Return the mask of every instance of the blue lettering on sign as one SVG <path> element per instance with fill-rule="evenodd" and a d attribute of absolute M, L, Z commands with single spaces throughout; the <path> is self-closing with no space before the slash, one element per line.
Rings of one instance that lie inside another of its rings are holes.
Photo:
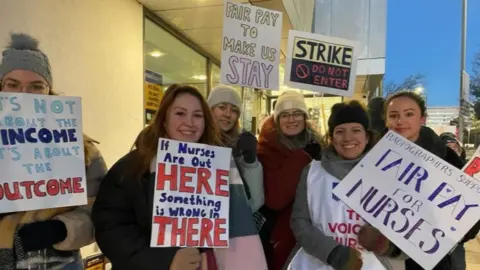
<path fill-rule="evenodd" d="M 339 199 L 332 191 L 332 196 L 333 200 L 338 201 L 339 201 Z M 332 190 L 335 189 L 335 188 L 338 184 L 340 182 L 333 182 L 332 185 Z"/>
<path fill-rule="evenodd" d="M 345 195 L 350 198 L 354 193 L 359 193 L 359 203 L 365 214 L 369 214 L 374 218 L 380 220 L 385 227 L 389 228 L 406 240 L 413 244 L 418 246 L 424 253 L 429 254 L 435 253 L 439 250 L 441 239 L 445 237 L 445 233 L 434 225 L 425 220 L 421 217 L 416 216 L 415 212 L 407 207 L 400 207 L 398 203 L 392 198 L 384 194 L 380 194 L 381 191 L 373 186 L 366 186 L 362 179 L 359 179 Z M 430 231 L 430 236 L 427 242 L 423 238 L 418 242 L 412 242 L 412 238 L 419 238 L 420 236 L 416 231 Z M 426 243 L 432 243 L 428 247 Z"/>
<path fill-rule="evenodd" d="M 76 129 L 58 129 L 50 130 L 46 128 L 42 128 L 38 130 L 35 128 L 28 128 L 26 129 L 20 128 L 16 129 L 0 129 L 0 133 L 1 143 L 4 145 L 12 145 L 30 143 L 35 143 L 39 142 L 47 144 L 53 142 L 57 143 L 64 142 L 77 142 Z"/>
<path fill-rule="evenodd" d="M 46 100 L 44 99 L 34 99 L 34 108 L 36 113 L 42 113 L 46 114 L 47 112 L 47 107 Z M 60 114 L 64 112 L 64 105 L 62 101 L 56 100 L 51 102 L 50 107 L 50 111 L 51 111 L 56 114 Z M 74 106 L 76 102 L 71 100 L 69 101 L 64 101 L 65 104 L 68 105 L 69 110 L 72 115 L 74 112 L 73 106 Z"/>
<path fill-rule="evenodd" d="M 405 185 L 409 185 L 412 180 L 416 180 L 415 183 L 415 191 L 419 193 L 421 192 L 421 186 L 422 182 L 427 180 L 429 175 L 428 171 L 424 168 L 412 162 L 409 163 L 404 169 L 400 170 L 403 160 L 402 156 L 398 153 L 389 149 L 383 154 L 375 165 L 375 167 L 380 167 L 382 171 L 395 170 L 396 172 L 397 180 L 404 183 Z M 413 170 L 411 169 L 416 166 Z"/>

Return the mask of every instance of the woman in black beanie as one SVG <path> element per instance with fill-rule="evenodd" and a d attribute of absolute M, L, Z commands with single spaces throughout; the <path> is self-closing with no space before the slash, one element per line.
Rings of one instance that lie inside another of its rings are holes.
<path fill-rule="evenodd" d="M 345 204 L 333 195 L 333 189 L 360 161 L 368 150 L 372 148 L 376 141 L 375 133 L 371 130 L 370 121 L 366 108 L 357 101 L 352 101 L 347 103 L 337 103 L 332 108 L 328 123 L 329 130 L 326 139 L 327 148 L 323 151 L 321 161 L 313 160 L 302 175 L 297 191 L 293 208 L 291 220 L 291 226 L 298 244 L 302 247 L 293 257 L 288 269 L 293 270 L 349 270 L 372 269 L 384 269 L 382 262 L 369 252 L 364 252 L 358 244 L 357 236 L 354 229 L 349 233 L 342 233 L 337 229 L 332 229 L 332 224 L 344 224 L 349 227 L 358 228 L 365 223 Z"/>

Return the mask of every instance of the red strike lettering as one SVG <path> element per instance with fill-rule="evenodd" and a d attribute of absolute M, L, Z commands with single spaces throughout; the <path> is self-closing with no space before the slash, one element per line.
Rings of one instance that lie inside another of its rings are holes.
<path fill-rule="evenodd" d="M 167 225 L 170 230 L 171 237 L 170 244 L 172 246 L 197 246 L 220 247 L 227 247 L 227 241 L 219 238 L 226 233 L 226 219 L 216 219 L 213 221 L 207 218 L 183 218 L 159 216 L 155 216 L 153 222 L 159 226 L 159 233 L 157 237 L 157 245 L 161 246 L 165 244 L 165 233 L 167 230 Z M 179 235 L 180 239 L 177 241 Z M 213 237 L 211 236 L 213 231 Z"/>
<path fill-rule="evenodd" d="M 207 168 L 200 168 L 175 165 L 168 166 L 170 167 L 170 173 L 166 173 L 166 163 L 159 163 L 157 169 L 157 180 L 156 190 L 165 190 L 165 183 L 169 182 L 170 191 L 177 191 L 189 193 L 194 193 L 198 194 L 205 193 L 212 195 L 227 197 L 229 196 L 228 185 L 228 181 L 229 171 L 219 169 L 215 170 L 215 186 L 213 190 L 209 181 L 212 177 L 212 172 Z M 196 177 L 196 186 L 191 182 L 194 182 L 194 177 Z"/>
<path fill-rule="evenodd" d="M 24 181 L 0 184 L 0 200 L 5 199 L 12 201 L 24 199 L 30 199 L 37 197 L 55 196 L 59 194 L 69 194 L 84 193 L 84 189 L 82 186 L 82 177 L 71 177 L 73 178 L 44 180 L 34 181 Z"/>
<path fill-rule="evenodd" d="M 357 235 L 359 232 L 361 227 L 359 224 L 343 223 L 328 223 L 328 226 L 331 232 L 334 233 L 338 232 L 342 234 L 353 234 Z"/>

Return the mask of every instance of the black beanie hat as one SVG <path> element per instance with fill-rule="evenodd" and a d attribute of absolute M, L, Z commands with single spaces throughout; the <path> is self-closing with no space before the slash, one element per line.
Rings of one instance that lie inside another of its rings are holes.
<path fill-rule="evenodd" d="M 361 124 L 367 131 L 370 127 L 370 121 L 367 110 L 365 108 L 361 103 L 355 100 L 353 100 L 347 103 L 336 103 L 331 109 L 331 114 L 328 121 L 329 132 L 331 136 L 336 126 L 347 123 L 357 123 Z"/>

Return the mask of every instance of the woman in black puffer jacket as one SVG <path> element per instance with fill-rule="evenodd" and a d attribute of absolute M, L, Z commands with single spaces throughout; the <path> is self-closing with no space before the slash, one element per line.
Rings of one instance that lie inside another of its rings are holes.
<path fill-rule="evenodd" d="M 439 157 L 459 169 L 463 167 L 465 162 L 461 159 L 457 153 L 447 146 L 433 130 L 425 126 L 426 114 L 426 105 L 424 99 L 413 92 L 397 92 L 388 98 L 384 104 L 386 130 L 390 129 L 398 133 L 407 139 L 414 142 L 418 145 Z M 476 236 L 480 229 L 480 222 L 477 222 L 464 237 L 457 247 L 453 252 L 442 259 L 433 270 L 465 270 L 465 260 L 463 244 Z M 362 245 L 369 250 L 375 250 L 378 248 L 375 243 L 379 243 L 379 237 L 385 238 L 378 230 L 370 226 L 365 226 L 360 233 L 364 237 L 358 236 Z M 407 259 L 405 265 L 406 270 L 419 270 L 424 268 L 411 259 Z M 381 255 L 400 255 L 402 252 L 387 240 L 392 248 L 388 249 L 390 253 Z"/>

